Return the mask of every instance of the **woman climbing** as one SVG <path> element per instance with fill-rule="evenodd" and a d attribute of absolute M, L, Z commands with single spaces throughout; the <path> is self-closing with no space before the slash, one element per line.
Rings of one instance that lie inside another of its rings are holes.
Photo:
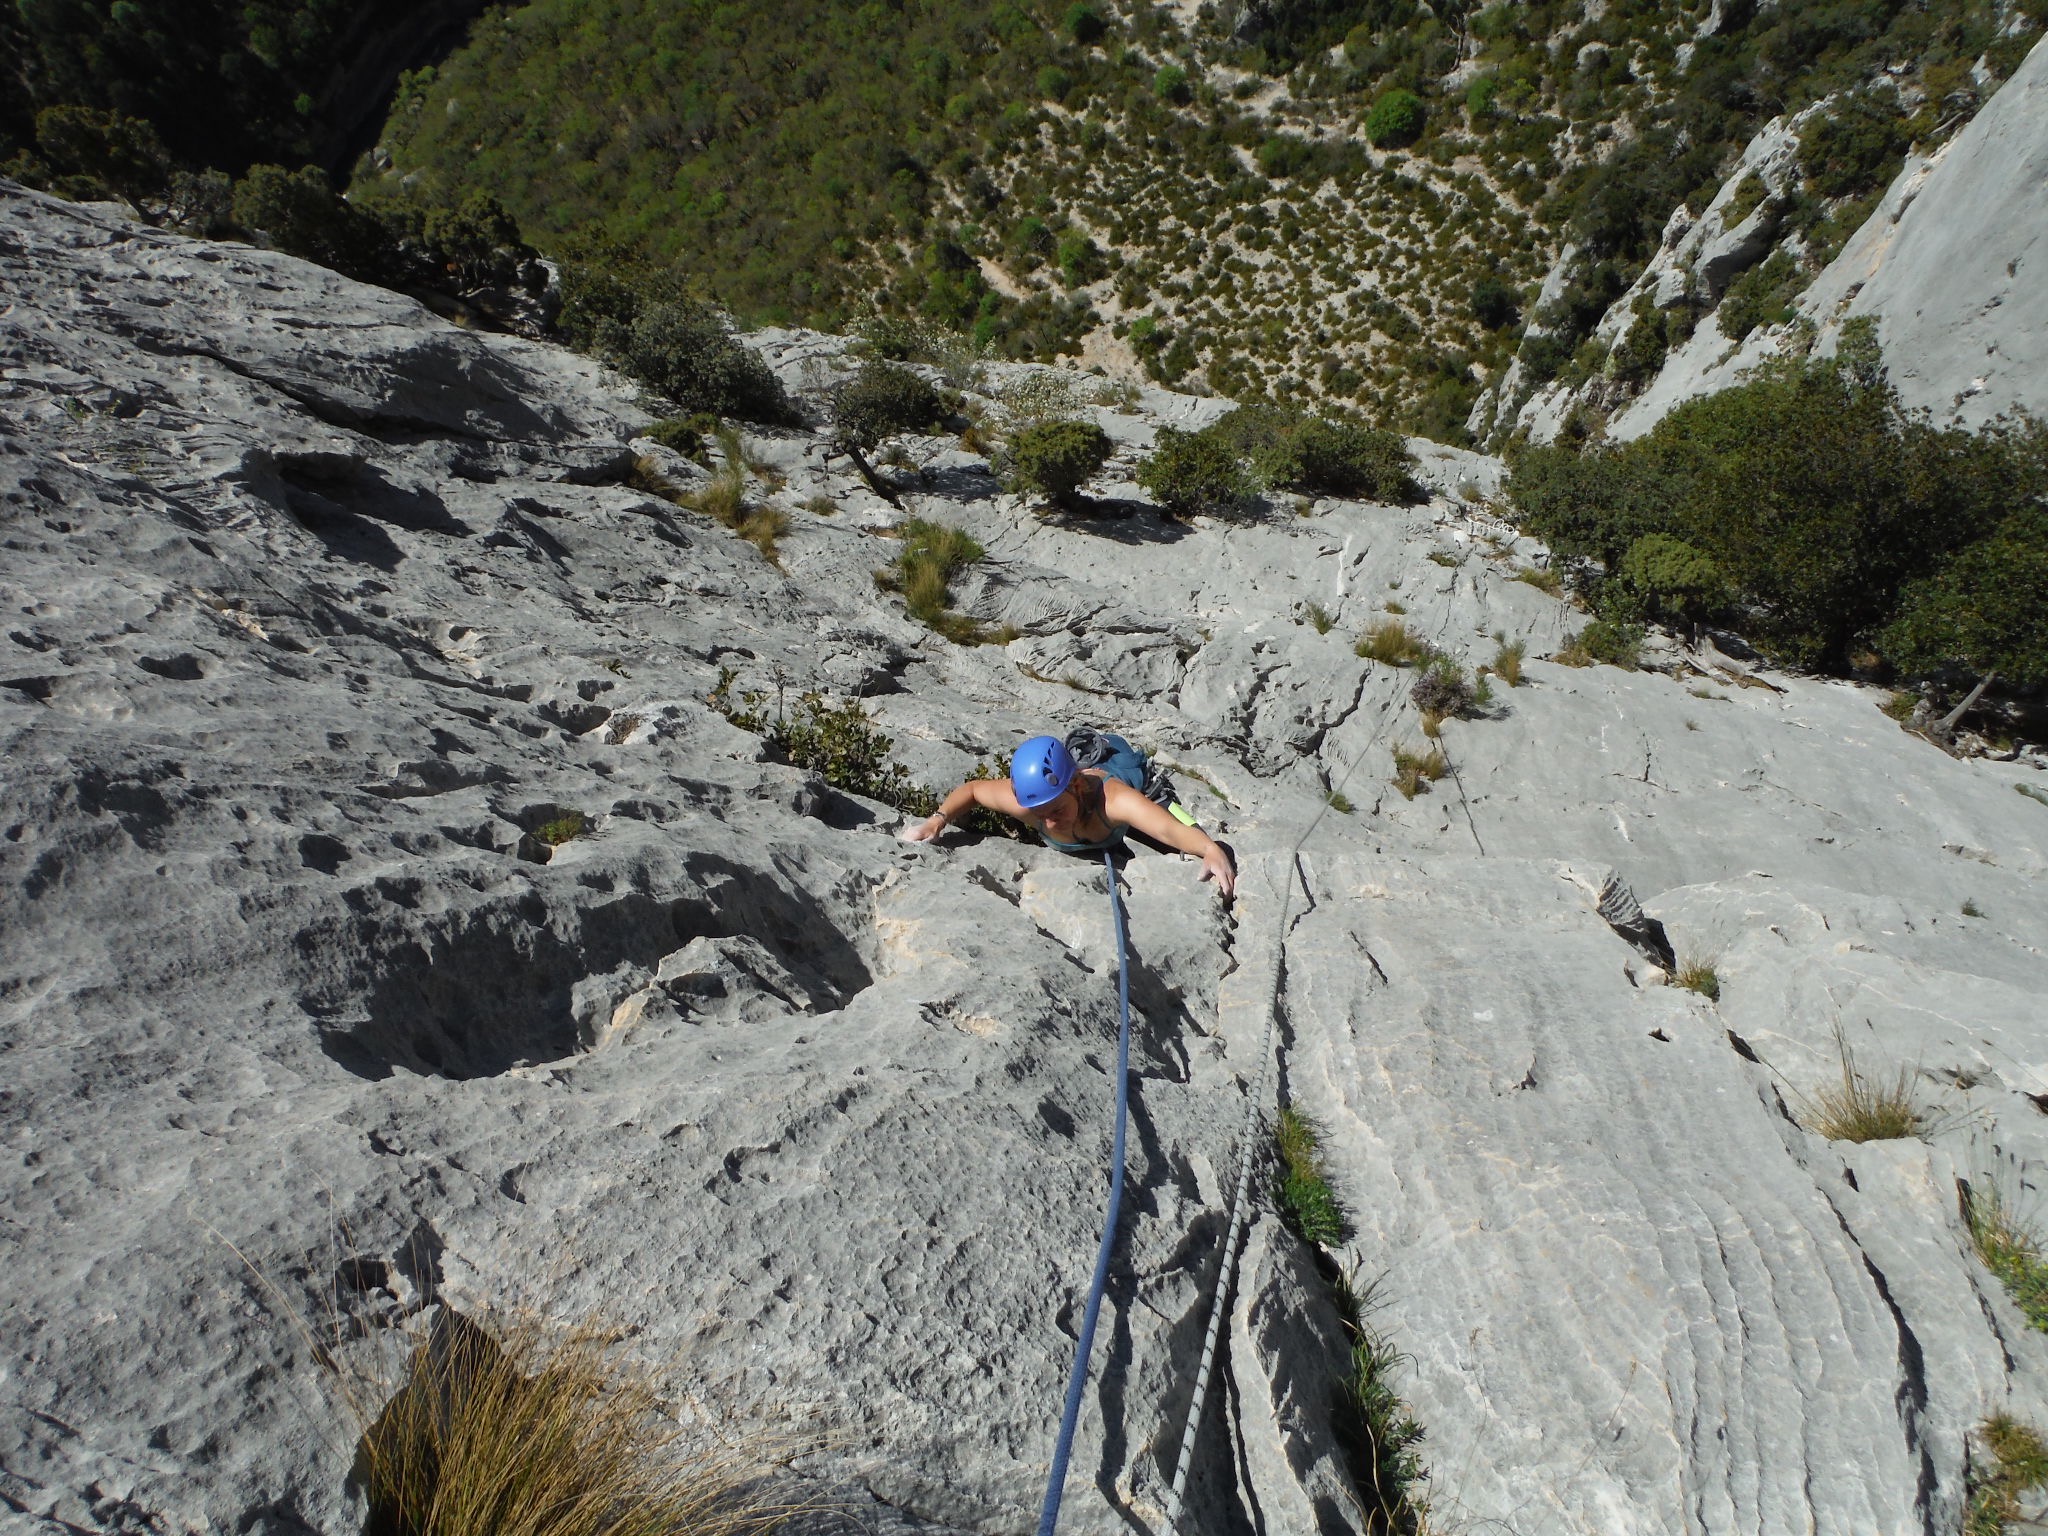
<path fill-rule="evenodd" d="M 969 780 L 947 794 L 936 813 L 904 834 L 909 841 L 931 841 L 975 806 L 1006 814 L 1036 831 L 1048 846 L 1078 855 L 1094 855 L 1121 844 L 1129 831 L 1159 846 L 1200 858 L 1203 881 L 1214 879 L 1225 897 L 1234 895 L 1235 871 L 1231 855 L 1190 820 L 1164 808 L 1119 774 L 1119 757 L 1135 760 L 1141 784 L 1144 760 L 1120 738 L 1104 735 L 1098 739 L 1115 744 L 1109 761 L 1098 767 L 1081 767 L 1067 744 L 1047 735 L 1024 741 L 1012 758 L 1010 779 Z"/>

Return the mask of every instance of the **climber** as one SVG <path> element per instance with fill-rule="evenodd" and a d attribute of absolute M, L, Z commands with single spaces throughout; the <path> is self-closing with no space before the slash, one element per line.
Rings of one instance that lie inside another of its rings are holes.
<path fill-rule="evenodd" d="M 1129 831 L 1158 846 L 1200 858 L 1203 881 L 1214 879 L 1225 897 L 1234 895 L 1235 869 L 1230 853 L 1204 832 L 1177 804 L 1170 810 L 1142 792 L 1144 759 L 1117 736 L 1088 733 L 1110 746 L 1102 765 L 1082 767 L 1067 744 L 1047 735 L 1025 741 L 1013 756 L 1010 779 L 971 780 L 948 793 L 935 813 L 903 834 L 912 842 L 932 841 L 976 805 L 1011 817 L 1038 832 L 1047 845 L 1068 853 L 1091 857 L 1121 844 Z"/>

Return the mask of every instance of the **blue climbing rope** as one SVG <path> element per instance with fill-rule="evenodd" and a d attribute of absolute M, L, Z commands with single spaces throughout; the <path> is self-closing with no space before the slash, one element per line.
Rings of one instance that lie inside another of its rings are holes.
<path fill-rule="evenodd" d="M 1119 1027 L 1109 1196 L 1093 1277 L 1076 1346 L 1037 1536 L 1054 1536 L 1101 1304 L 1105 1291 L 1118 1223 L 1123 1182 L 1127 1125 L 1130 1022 L 1128 961 L 1124 915 L 1118 891 L 1115 863 L 1110 851 L 1104 853 L 1115 935 L 1119 974 Z"/>

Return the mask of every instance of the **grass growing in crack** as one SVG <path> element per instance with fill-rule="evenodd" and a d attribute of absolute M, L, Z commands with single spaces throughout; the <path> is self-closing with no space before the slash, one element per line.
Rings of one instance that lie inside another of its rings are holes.
<path fill-rule="evenodd" d="M 1311 602 L 1306 605 L 1305 614 L 1308 621 L 1319 635 L 1329 633 L 1334 623 L 1330 614 L 1321 605 Z"/>
<path fill-rule="evenodd" d="M 1501 639 L 1497 652 L 1487 668 L 1509 687 L 1514 688 L 1522 685 L 1524 664 L 1526 657 L 1526 643 L 1521 640 L 1510 642 Z"/>
<path fill-rule="evenodd" d="M 1429 646 L 1398 619 L 1390 619 L 1371 625 L 1353 649 L 1358 657 L 1396 666 L 1407 666 L 1429 654 Z"/>
<path fill-rule="evenodd" d="M 718 433 L 721 456 L 720 465 L 705 485 L 693 492 L 671 497 L 677 503 L 706 515 L 757 548 L 770 563 L 780 567 L 778 538 L 790 529 L 788 515 L 776 507 L 750 505 L 747 496 L 748 466 L 738 433 L 728 428 Z"/>
<path fill-rule="evenodd" d="M 1984 1420 L 1977 1432 L 1990 1456 L 1992 1466 L 1981 1469 L 1972 1456 L 1963 1536 L 2001 1536 L 2021 1518 L 2019 1495 L 2027 1489 L 2048 1484 L 2048 1444 L 2033 1427 L 2002 1413 Z"/>
<path fill-rule="evenodd" d="M 961 528 L 914 517 L 897 529 L 902 547 L 893 565 L 876 575 L 877 584 L 902 596 L 909 616 L 958 644 L 971 645 L 994 641 L 1001 643 L 1015 637 L 1014 631 L 998 631 L 951 608 L 951 581 L 956 573 L 984 557 L 984 548 Z"/>
<path fill-rule="evenodd" d="M 1994 1186 L 1965 1185 L 1963 1201 L 1965 1215 L 1975 1250 L 1986 1266 L 2002 1283 L 2034 1328 L 2048 1333 L 2048 1257 L 2043 1254 L 2040 1239 L 2030 1223 L 2022 1220 Z"/>
<path fill-rule="evenodd" d="M 1967 918 L 1981 919 L 1986 915 L 1972 898 L 1967 898 L 1961 903 L 1960 915 Z"/>
<path fill-rule="evenodd" d="M 1561 575 L 1552 568 L 1527 567 L 1514 572 L 1514 579 L 1532 586 L 1552 597 L 1561 596 L 1564 584 Z"/>
<path fill-rule="evenodd" d="M 1345 1221 L 1341 1207 L 1328 1181 L 1320 1153 L 1320 1130 L 1312 1120 L 1290 1107 L 1281 1108 L 1275 1128 L 1275 1143 L 1278 1156 L 1274 1198 L 1284 1222 L 1301 1238 L 1319 1246 L 1333 1246 L 1345 1236 Z"/>
<path fill-rule="evenodd" d="M 1699 957 L 1687 957 L 1682 959 L 1672 980 L 1672 985 L 1696 993 L 1718 1003 L 1721 993 L 1721 984 L 1713 961 Z"/>
<path fill-rule="evenodd" d="M 550 848 L 558 847 L 582 835 L 586 829 L 586 819 L 580 812 L 570 811 L 560 817 L 544 823 L 535 829 L 534 836 L 541 843 Z"/>
<path fill-rule="evenodd" d="M 1907 1138 L 1920 1135 L 1927 1121 L 1913 1094 L 1913 1071 L 1903 1066 L 1890 1078 L 1874 1077 L 1861 1069 L 1839 1024 L 1835 1031 L 1840 1064 L 1840 1080 L 1816 1090 L 1806 1101 L 1810 1112 L 1810 1128 L 1827 1139 L 1859 1143 Z"/>
<path fill-rule="evenodd" d="M 359 1453 L 370 1531 L 406 1536 L 643 1536 L 684 1530 L 704 1536 L 764 1536 L 800 1512 L 762 1501 L 758 1467 L 726 1452 L 707 1459 L 691 1454 L 676 1417 L 646 1376 L 622 1356 L 619 1332 L 587 1323 L 563 1329 L 528 1320 L 481 1324 L 450 1308 L 416 1346 L 398 1383 L 344 1376 L 342 1393 L 361 1430 Z"/>
<path fill-rule="evenodd" d="M 1339 1273 L 1334 1282 L 1333 1299 L 1350 1341 L 1350 1359 L 1334 1405 L 1333 1426 L 1348 1455 L 1354 1480 L 1366 1507 L 1368 1530 L 1416 1534 L 1429 1529 L 1428 1507 L 1420 1492 L 1424 1474 L 1416 1448 L 1425 1434 L 1395 1389 L 1392 1378 L 1405 1357 L 1369 1323 L 1377 1304 L 1377 1282 L 1360 1287 L 1352 1276 Z"/>
<path fill-rule="evenodd" d="M 1328 797 L 1328 803 L 1331 808 L 1341 814 L 1351 815 L 1355 807 L 1341 791 L 1332 790 Z"/>
<path fill-rule="evenodd" d="M 1440 747 L 1433 747 L 1424 753 L 1397 744 L 1392 750 L 1395 772 L 1392 782 L 1405 799 L 1411 800 L 1429 784 L 1441 779 L 1448 770 L 1448 762 Z"/>

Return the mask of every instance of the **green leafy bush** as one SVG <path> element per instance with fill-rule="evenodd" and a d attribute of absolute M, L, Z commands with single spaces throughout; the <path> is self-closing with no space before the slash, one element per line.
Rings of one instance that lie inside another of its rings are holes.
<path fill-rule="evenodd" d="M 1710 558 L 1726 579 L 1734 621 L 1752 641 L 1793 662 L 1839 667 L 1901 615 L 1902 593 L 1914 582 L 1920 619 L 1891 638 L 1918 668 L 1968 664 L 1969 639 L 2005 636 L 2000 654 L 2025 667 L 2026 623 L 1957 626 L 1961 609 L 1941 602 L 1943 593 L 1986 592 L 1992 567 L 2009 566 L 2015 587 L 2036 578 L 2027 523 L 1978 574 L 1958 566 L 1952 588 L 1939 580 L 1949 560 L 2002 525 L 2015 509 L 2041 506 L 2048 492 L 2048 440 L 2038 426 L 2021 424 L 1976 434 L 1936 428 L 1901 408 L 1868 335 L 1851 326 L 1835 357 L 1770 366 L 1745 384 L 1681 405 L 1641 439 L 1580 451 L 1568 446 L 1526 449 L 1514 458 L 1509 490 L 1528 527 L 1574 568 L 1583 589 L 1596 600 L 1640 539 L 1661 532 Z"/>
<path fill-rule="evenodd" d="M 1071 420 L 1052 420 L 1029 425 L 1015 434 L 1008 445 L 1005 480 L 1009 489 L 1020 492 L 1038 491 L 1058 507 L 1073 506 L 1081 485 L 1101 468 L 1112 452 L 1111 440 L 1096 423 Z"/>
<path fill-rule="evenodd" d="M 1102 16 L 1093 6 L 1085 3 L 1075 3 L 1069 7 L 1062 20 L 1062 28 L 1073 41 L 1084 46 L 1097 42 L 1105 33 L 1106 25 Z"/>
<path fill-rule="evenodd" d="M 1139 465 L 1136 478 L 1164 510 L 1175 516 L 1242 517 L 1252 506 L 1255 488 L 1237 454 L 1216 438 L 1203 432 L 1186 432 L 1169 426 L 1158 430 L 1154 451 Z"/>
<path fill-rule="evenodd" d="M 915 782 L 904 766 L 887 760 L 894 740 L 878 728 L 859 699 L 848 699 L 834 706 L 817 692 L 805 692 L 792 711 L 784 712 L 778 697 L 777 714 L 770 720 L 762 693 L 733 694 L 736 673 L 724 667 L 707 701 L 737 727 L 760 734 L 767 745 L 793 765 L 818 776 L 835 789 L 881 801 L 914 815 L 928 815 L 939 799 L 933 791 Z"/>
<path fill-rule="evenodd" d="M 1059 239 L 1055 260 L 1068 287 L 1079 287 L 1099 280 L 1108 270 L 1104 255 L 1092 238 L 1080 231 L 1070 231 Z"/>
<path fill-rule="evenodd" d="M 1158 69 L 1153 80 L 1153 93 L 1159 100 L 1175 104 L 1183 104 L 1190 100 L 1192 94 L 1187 71 L 1180 66 L 1168 64 Z"/>
<path fill-rule="evenodd" d="M 623 370 L 690 413 L 702 412 L 760 422 L 793 422 L 796 410 L 779 381 L 761 358 L 736 340 L 725 317 L 703 303 L 677 298 L 638 304 L 630 322 L 606 327 L 598 344 Z"/>
<path fill-rule="evenodd" d="M 1424 104 L 1413 92 L 1403 89 L 1393 89 L 1384 92 L 1376 99 L 1366 119 L 1365 129 L 1368 140 L 1377 148 L 1403 148 L 1413 143 L 1422 133 L 1427 114 Z"/>
<path fill-rule="evenodd" d="M 1788 252 L 1775 250 L 1762 262 L 1737 277 L 1727 288 L 1715 317 L 1722 333 L 1732 341 L 1740 341 L 1759 325 L 1781 325 L 1797 314 L 1792 302 L 1806 285 L 1805 276 Z"/>
<path fill-rule="evenodd" d="M 935 388 L 926 378 L 905 366 L 882 360 L 870 360 L 834 392 L 829 410 L 838 441 L 868 452 L 893 435 L 935 428 L 945 417 L 945 408 Z"/>
<path fill-rule="evenodd" d="M 1348 420 L 1306 416 L 1302 412 L 1261 405 L 1243 405 L 1201 431 L 1246 463 L 1263 487 L 1401 503 L 1413 499 L 1417 488 L 1410 472 L 1416 463 L 1399 434 Z"/>
<path fill-rule="evenodd" d="M 704 437 L 692 421 L 681 418 L 669 418 L 654 423 L 642 435 L 685 457 L 696 459 L 705 451 Z"/>
<path fill-rule="evenodd" d="M 1995 671 L 2010 683 L 2027 686 L 2048 682 L 2048 508 L 2037 503 L 2014 512 L 1987 537 L 1962 548 L 1937 574 L 1908 583 L 1901 595 L 1898 615 L 1879 637 L 1879 650 L 1908 677 L 1936 677 L 1950 672 L 1976 678 Z"/>
<path fill-rule="evenodd" d="M 1597 619 L 1566 639 L 1566 643 L 1552 659 L 1561 665 L 1580 667 L 1604 664 L 1631 671 L 1639 669 L 1641 664 L 1640 648 L 1645 632 L 1641 626 L 1612 619 Z"/>
<path fill-rule="evenodd" d="M 1800 133 L 1798 161 L 1811 191 L 1828 198 L 1857 196 L 1885 185 L 1897 171 L 1909 142 L 1902 117 L 1892 92 L 1859 91 L 1810 119 Z"/>
<path fill-rule="evenodd" d="M 1487 331 L 1499 330 L 1514 323 L 1518 315 L 1519 298 L 1515 290 L 1496 274 L 1488 273 L 1476 280 L 1471 291 L 1469 309 L 1475 321 Z"/>
<path fill-rule="evenodd" d="M 259 234 L 277 248 L 355 277 L 371 278 L 385 268 L 385 229 L 376 219 L 336 195 L 323 173 L 310 165 L 294 173 L 274 165 L 256 165 L 236 185 L 232 205 L 234 222 Z"/>
<path fill-rule="evenodd" d="M 1622 582 L 1650 617 L 1686 622 L 1700 622 L 1726 606 L 1730 594 L 1726 578 L 1715 560 L 1694 546 L 1669 534 L 1651 533 L 1632 544 L 1621 565 Z"/>

